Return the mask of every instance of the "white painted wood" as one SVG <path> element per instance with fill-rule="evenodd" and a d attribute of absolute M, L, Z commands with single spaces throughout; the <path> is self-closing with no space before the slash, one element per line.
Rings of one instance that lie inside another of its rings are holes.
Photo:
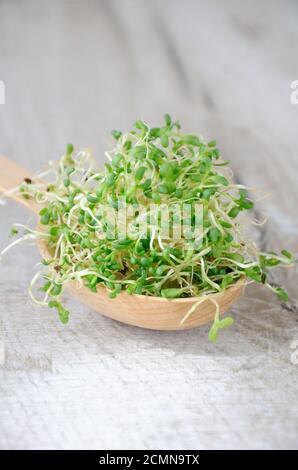
<path fill-rule="evenodd" d="M 34 171 L 43 167 L 49 158 L 56 158 L 69 140 L 78 146 L 93 146 L 100 162 L 104 162 L 103 151 L 110 142 L 109 131 L 113 128 L 126 129 L 139 116 L 157 124 L 166 110 L 179 118 L 188 130 L 199 131 L 208 138 L 217 137 L 239 180 L 268 190 L 273 195 L 260 206 L 270 217 L 270 223 L 257 234 L 262 247 L 276 249 L 284 246 L 298 252 L 297 191 L 297 140 L 298 106 L 290 103 L 290 83 L 297 78 L 298 6 L 294 1 L 214 1 L 171 0 L 47 1 L 30 0 L 26 2 L 6 1 L 0 2 L 0 78 L 6 86 L 6 105 L 0 105 L 0 151 Z M 207 328 L 182 332 L 152 332 L 122 325 L 100 316 L 70 299 L 66 301 L 73 313 L 69 327 L 60 325 L 54 313 L 32 305 L 27 296 L 27 287 L 39 258 L 36 247 L 19 247 L 2 259 L 0 279 L 0 340 L 5 347 L 5 362 L 0 368 L 0 447 L 5 449 L 158 448 L 297 448 L 298 415 L 297 406 L 298 366 L 291 363 L 291 342 L 298 339 L 297 271 L 277 271 L 273 279 L 286 285 L 291 295 L 289 307 L 282 305 L 262 288 L 251 286 L 233 311 L 236 319 L 235 327 L 222 332 L 216 346 L 207 343 Z M 25 210 L 11 202 L 1 210 L 0 244 L 5 247 L 10 224 L 17 220 L 26 222 L 29 217 Z"/>

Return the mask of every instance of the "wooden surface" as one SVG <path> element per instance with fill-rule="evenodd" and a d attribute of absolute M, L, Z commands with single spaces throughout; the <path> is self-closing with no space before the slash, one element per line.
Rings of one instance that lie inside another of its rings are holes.
<path fill-rule="evenodd" d="M 290 83 L 297 78 L 298 6 L 296 1 L 193 1 L 189 0 L 41 1 L 22 2 L 3 0 L 0 4 L 0 79 L 6 84 L 6 105 L 0 105 L 0 151 L 34 172 L 62 152 L 66 142 L 93 147 L 100 161 L 104 161 L 103 150 L 110 144 L 109 131 L 114 128 L 127 129 L 138 116 L 158 125 L 164 111 L 181 120 L 185 128 L 218 140 L 225 156 L 231 160 L 237 181 L 266 189 L 272 196 L 261 203 L 257 216 L 267 213 L 270 223 L 253 232 L 262 249 L 289 248 L 298 253 L 297 188 L 297 142 L 298 106 L 290 102 Z M 292 342 L 298 340 L 297 271 L 274 271 L 274 281 L 284 283 L 292 299 L 286 306 L 259 286 L 250 286 L 232 311 L 236 320 L 234 327 L 222 332 L 216 346 L 207 341 L 207 327 L 182 332 L 157 332 L 125 326 L 101 316 L 69 299 L 67 303 L 73 314 L 68 327 L 60 325 L 54 313 L 32 305 L 28 298 L 27 288 L 39 258 L 36 247 L 17 247 L 1 261 L 0 350 L 5 349 L 5 362 L 0 368 L 0 447 L 5 449 L 136 448 L 298 448 L 298 366 L 293 363 Z M 15 221 L 28 222 L 27 211 L 11 202 L 1 209 L 1 248 L 7 244 L 10 224 Z"/>
<path fill-rule="evenodd" d="M 21 196 L 19 192 L 14 190 L 27 178 L 32 177 L 34 173 L 32 173 L 25 168 L 9 158 L 0 154 L 0 198 L 2 197 L 6 199 L 12 199 L 18 203 L 26 207 L 31 211 L 38 215 L 42 207 L 32 198 L 27 199 Z"/>

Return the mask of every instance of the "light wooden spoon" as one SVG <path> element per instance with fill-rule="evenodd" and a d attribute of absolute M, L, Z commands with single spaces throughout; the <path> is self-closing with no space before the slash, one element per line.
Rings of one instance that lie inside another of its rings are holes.
<path fill-rule="evenodd" d="M 93 293 L 86 287 L 78 287 L 75 282 L 69 283 L 69 290 L 75 298 L 84 303 L 89 307 L 111 318 L 127 324 L 150 329 L 161 330 L 175 330 L 190 329 L 213 321 L 215 312 L 215 304 L 211 299 L 215 300 L 219 307 L 221 314 L 225 313 L 242 293 L 245 282 L 240 279 L 236 284 L 220 293 L 209 295 L 207 299 L 199 305 L 182 324 L 181 321 L 194 304 L 198 303 L 200 297 L 173 299 L 169 300 L 159 297 L 140 295 L 132 295 L 122 292 L 114 299 L 109 299 L 107 291 L 104 287 L 98 287 L 97 293 Z M 0 191 L 6 192 L 17 186 L 26 178 L 32 178 L 31 173 L 5 157 L 0 156 Z M 22 204 L 37 214 L 41 207 L 35 201 L 25 199 L 11 192 L 10 197 Z M 41 240 L 37 243 L 42 256 L 46 259 L 51 257 L 45 241 Z"/>

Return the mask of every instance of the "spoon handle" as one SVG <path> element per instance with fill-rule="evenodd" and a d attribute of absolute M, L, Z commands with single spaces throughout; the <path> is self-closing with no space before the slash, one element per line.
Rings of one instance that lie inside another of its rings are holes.
<path fill-rule="evenodd" d="M 39 213 L 41 206 L 32 199 L 26 199 L 16 192 L 8 192 L 17 187 L 20 183 L 24 182 L 25 178 L 32 178 L 32 173 L 28 171 L 24 168 L 18 165 L 11 160 L 4 156 L 0 155 L 0 192 L 4 193 L 6 197 L 9 197 L 22 204 L 37 214 Z"/>

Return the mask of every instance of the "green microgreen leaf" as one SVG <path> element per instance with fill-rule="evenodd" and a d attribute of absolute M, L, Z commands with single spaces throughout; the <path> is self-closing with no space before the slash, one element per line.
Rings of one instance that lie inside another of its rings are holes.
<path fill-rule="evenodd" d="M 122 135 L 122 132 L 117 130 L 113 130 L 112 132 L 111 130 L 111 133 L 115 140 L 119 140 Z"/>
<path fill-rule="evenodd" d="M 285 302 L 289 300 L 289 298 L 288 294 L 283 288 L 279 287 L 274 287 L 273 290 L 280 300 L 284 301 Z"/>
<path fill-rule="evenodd" d="M 161 291 L 161 295 L 166 298 L 170 298 L 168 299 L 174 298 L 181 297 L 181 293 L 182 295 L 184 291 L 184 289 L 180 288 L 169 288 L 165 289 L 162 289 Z"/>

